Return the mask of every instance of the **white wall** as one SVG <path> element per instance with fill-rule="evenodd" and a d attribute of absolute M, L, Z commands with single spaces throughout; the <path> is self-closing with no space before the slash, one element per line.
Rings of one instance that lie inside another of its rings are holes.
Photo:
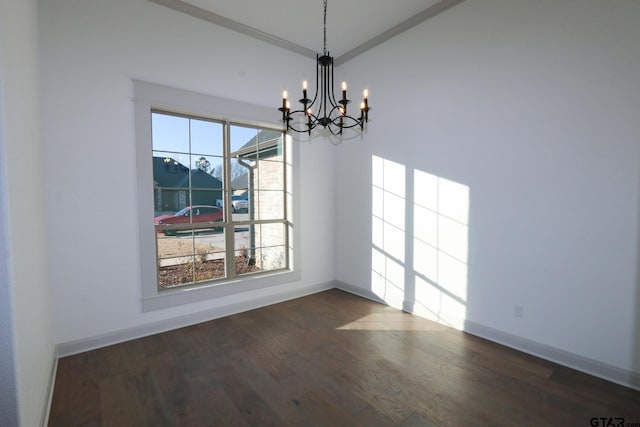
<path fill-rule="evenodd" d="M 11 425 L 16 425 L 18 418 L 17 390 L 16 385 L 15 338 L 12 285 L 10 271 L 10 248 L 8 216 L 8 203 L 6 199 L 7 188 L 5 175 L 6 167 L 6 155 L 4 125 L 4 99 L 0 96 L 0 417 Z M 0 71 L 0 87 L 4 87 L 3 73 Z M 0 62 L 0 70 L 4 69 L 2 62 Z M 3 39 L 0 39 L 0 47 L 3 43 Z"/>
<path fill-rule="evenodd" d="M 9 341 L 0 344 L 14 354 L 14 366 L 5 365 L 7 355 L 3 354 L 3 369 L 14 370 L 17 410 L 3 404 L 2 420 L 14 426 L 17 419 L 21 426 L 41 426 L 45 409 L 54 359 L 54 348 L 51 330 L 50 302 L 47 271 L 47 256 L 44 220 L 44 187 L 40 125 L 38 70 L 38 29 L 37 0 L 20 2 L 0 1 L 0 10 L 0 148 L 2 183 L 0 189 L 4 194 L 0 197 L 1 221 L 0 245 L 4 267 L 0 268 L 0 284 L 3 301 L 2 321 L 14 337 Z M 5 370 L 1 376 L 9 375 Z"/>
<path fill-rule="evenodd" d="M 340 67 L 351 83 L 370 86 L 371 120 L 366 143 L 338 146 L 336 191 L 338 215 L 336 265 L 338 280 L 363 290 L 371 290 L 372 210 L 353 207 L 372 205 L 372 154 L 405 166 L 409 179 L 416 169 L 464 185 L 470 192 L 465 323 L 499 331 L 627 371 L 640 372 L 640 316 L 638 278 L 640 111 L 640 3 L 633 0 L 603 2 L 598 0 L 552 1 L 473 0 L 461 4 L 370 51 Z M 407 240 L 424 218 L 413 214 L 414 193 L 406 195 Z M 414 285 L 413 253 L 407 253 L 404 277 L 409 288 Z M 524 306 L 523 319 L 513 316 L 514 305 Z"/>
<path fill-rule="evenodd" d="M 40 3 L 42 64 L 43 128 L 47 198 L 50 278 L 53 298 L 55 343 L 70 343 L 156 322 L 164 322 L 193 313 L 237 304 L 275 292 L 283 292 L 330 281 L 334 278 L 333 258 L 329 255 L 335 242 L 325 229 L 332 229 L 333 218 L 324 214 L 323 208 L 331 204 L 333 182 L 326 170 L 332 158 L 331 148 L 320 144 L 303 146 L 301 152 L 301 221 L 296 224 L 296 231 L 302 233 L 302 246 L 297 253 L 302 259 L 302 281 L 272 289 L 144 313 L 141 309 L 140 269 L 138 244 L 133 95 L 132 78 L 274 108 L 274 121 L 279 120 L 278 106 L 283 89 L 301 80 L 301 73 L 313 66 L 313 61 L 144 0 L 86 1 L 59 0 Z"/>

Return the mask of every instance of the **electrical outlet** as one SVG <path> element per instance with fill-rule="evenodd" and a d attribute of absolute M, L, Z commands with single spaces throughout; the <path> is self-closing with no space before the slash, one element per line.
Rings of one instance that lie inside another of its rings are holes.
<path fill-rule="evenodd" d="M 523 305 L 516 304 L 514 307 L 513 315 L 518 318 L 523 318 L 523 313 L 524 309 Z"/>

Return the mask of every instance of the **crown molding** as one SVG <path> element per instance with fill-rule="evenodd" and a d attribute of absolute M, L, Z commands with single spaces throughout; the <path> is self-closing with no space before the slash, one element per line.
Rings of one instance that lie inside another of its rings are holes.
<path fill-rule="evenodd" d="M 421 12 L 367 41 L 352 49 L 335 59 L 335 65 L 337 66 L 344 63 L 365 52 L 380 44 L 437 15 L 464 1 L 465 0 L 442 0 Z"/>
<path fill-rule="evenodd" d="M 201 19 L 237 32 L 263 41 L 277 46 L 312 59 L 316 60 L 316 52 L 310 49 L 284 39 L 222 16 L 180 0 L 147 0 L 153 3 L 181 12 L 196 18 Z"/>
<path fill-rule="evenodd" d="M 191 16 L 226 28 L 271 44 L 312 59 L 316 59 L 316 51 L 271 34 L 214 13 L 181 0 L 147 0 L 151 2 Z M 442 0 L 399 24 L 367 41 L 334 59 L 336 66 L 346 62 L 382 43 L 433 17 L 464 1 L 465 0 Z"/>

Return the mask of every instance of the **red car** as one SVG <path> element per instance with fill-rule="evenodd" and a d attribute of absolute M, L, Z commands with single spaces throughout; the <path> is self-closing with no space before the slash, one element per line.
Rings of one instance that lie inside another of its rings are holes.
<path fill-rule="evenodd" d="M 223 209 L 215 206 L 209 206 L 203 205 L 201 206 L 188 206 L 179 211 L 174 214 L 163 215 L 155 217 L 155 225 L 158 226 L 173 224 L 193 224 L 193 229 L 203 229 L 212 228 L 216 229 L 220 227 L 214 227 L 209 223 L 223 221 Z M 170 228 L 158 227 L 158 232 L 162 232 L 166 235 L 175 235 L 178 230 Z"/>

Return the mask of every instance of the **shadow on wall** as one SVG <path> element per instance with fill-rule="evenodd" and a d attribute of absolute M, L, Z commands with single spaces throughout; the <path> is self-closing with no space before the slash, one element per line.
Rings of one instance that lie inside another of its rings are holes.
<path fill-rule="evenodd" d="M 463 329 L 466 316 L 468 269 L 468 226 L 470 193 L 468 186 L 418 170 L 408 170 L 404 165 L 376 156 L 372 156 L 372 230 L 371 277 L 372 291 L 387 304 L 458 329 Z"/>

